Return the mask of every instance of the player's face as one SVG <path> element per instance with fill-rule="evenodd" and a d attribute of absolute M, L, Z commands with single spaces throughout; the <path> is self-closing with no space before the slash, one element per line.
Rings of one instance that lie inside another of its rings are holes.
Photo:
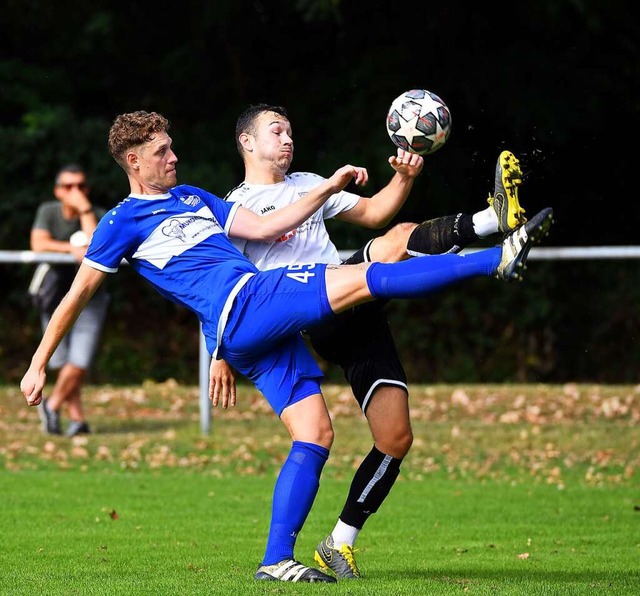
<path fill-rule="evenodd" d="M 294 146 L 290 122 L 282 116 L 273 112 L 263 112 L 256 120 L 256 132 L 254 138 L 254 150 L 258 158 L 262 161 L 274 165 L 285 173 L 290 167 L 293 157 Z"/>
<path fill-rule="evenodd" d="M 140 147 L 137 152 L 139 168 L 137 172 L 144 187 L 152 191 L 164 192 L 177 184 L 176 164 L 178 160 L 172 149 L 172 140 L 166 132 L 158 132 L 153 139 Z"/>

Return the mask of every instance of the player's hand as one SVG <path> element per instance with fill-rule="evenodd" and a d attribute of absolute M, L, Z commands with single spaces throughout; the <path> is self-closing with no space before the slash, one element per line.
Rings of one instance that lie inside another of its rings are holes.
<path fill-rule="evenodd" d="M 42 392 L 46 382 L 46 373 L 44 369 L 35 369 L 31 366 L 24 376 L 20 384 L 20 388 L 29 406 L 37 406 L 42 400 Z"/>
<path fill-rule="evenodd" d="M 416 177 L 422 170 L 424 163 L 423 157 L 417 154 L 408 152 L 402 149 L 398 148 L 397 152 L 397 156 L 392 156 L 389 158 L 389 162 L 393 169 L 399 174 L 411 178 Z"/>
<path fill-rule="evenodd" d="M 358 185 L 365 185 L 368 181 L 368 173 L 366 168 L 349 165 L 345 165 L 337 170 L 328 180 L 333 192 L 338 192 L 344 189 L 350 181 L 354 181 Z"/>
<path fill-rule="evenodd" d="M 210 369 L 209 397 L 214 408 L 220 403 L 222 409 L 227 409 L 229 406 L 234 407 L 236 404 L 236 394 L 235 377 L 233 369 L 223 360 L 212 359 Z"/>

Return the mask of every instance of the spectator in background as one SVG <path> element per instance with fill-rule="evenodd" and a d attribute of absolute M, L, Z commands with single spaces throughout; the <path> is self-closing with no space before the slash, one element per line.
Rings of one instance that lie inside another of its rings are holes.
<path fill-rule="evenodd" d="M 109 300 L 107 290 L 102 286 L 94 295 L 52 357 L 49 363 L 49 368 L 58 372 L 51 394 L 40 403 L 39 412 L 46 434 L 61 435 L 60 409 L 65 402 L 70 421 L 65 434 L 70 437 L 91 432 L 85 417 L 81 397 L 83 386 L 99 342 Z M 46 201 L 39 206 L 31 229 L 30 242 L 31 250 L 38 252 L 70 253 L 79 264 L 84 256 L 87 246 L 100 218 L 105 214 L 105 209 L 94 206 L 89 199 L 89 188 L 84 170 L 74 163 L 61 167 L 56 176 L 53 191 L 56 200 Z M 36 270 L 29 290 L 40 313 L 42 329 L 46 329 L 53 311 L 70 286 L 78 267 L 74 265 L 42 263 Z"/>

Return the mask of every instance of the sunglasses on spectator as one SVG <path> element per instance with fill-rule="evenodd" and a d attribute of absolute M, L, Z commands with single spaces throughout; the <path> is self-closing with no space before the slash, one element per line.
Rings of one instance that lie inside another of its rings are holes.
<path fill-rule="evenodd" d="M 68 191 L 75 187 L 76 187 L 80 190 L 86 190 L 87 188 L 87 184 L 85 183 L 58 183 L 57 186 L 63 188 L 63 189 Z"/>

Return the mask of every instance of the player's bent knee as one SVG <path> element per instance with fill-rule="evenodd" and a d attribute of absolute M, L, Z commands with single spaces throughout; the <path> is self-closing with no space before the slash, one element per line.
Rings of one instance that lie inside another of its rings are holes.
<path fill-rule="evenodd" d="M 385 236 L 391 242 L 398 247 L 404 249 L 411 234 L 418 224 L 407 222 L 396 224 L 396 225 L 389 230 Z"/>
<path fill-rule="evenodd" d="M 376 446 L 380 451 L 397 459 L 403 459 L 408 453 L 413 443 L 413 435 L 411 431 L 387 437 L 380 437 L 375 439 Z"/>
<path fill-rule="evenodd" d="M 316 444 L 326 448 L 330 449 L 334 440 L 334 432 L 331 424 L 318 423 L 318 421 L 314 424 L 296 424 L 290 427 L 290 432 L 292 440 Z"/>
<path fill-rule="evenodd" d="M 296 440 L 316 444 L 326 448 L 326 449 L 330 449 L 334 440 L 334 430 L 330 427 L 327 429 L 315 429 L 315 431 L 298 434 L 293 438 Z"/>
<path fill-rule="evenodd" d="M 372 261 L 389 262 L 396 262 L 404 259 L 408 257 L 406 250 L 408 240 L 412 232 L 418 225 L 414 223 L 405 222 L 397 224 L 381 237 L 376 238 L 372 243 L 370 247 L 370 256 Z"/>
<path fill-rule="evenodd" d="M 408 237 L 411 233 L 418 225 L 417 223 L 409 222 L 403 222 L 394 226 L 389 232 L 390 234 L 395 235 L 399 235 Z"/>

